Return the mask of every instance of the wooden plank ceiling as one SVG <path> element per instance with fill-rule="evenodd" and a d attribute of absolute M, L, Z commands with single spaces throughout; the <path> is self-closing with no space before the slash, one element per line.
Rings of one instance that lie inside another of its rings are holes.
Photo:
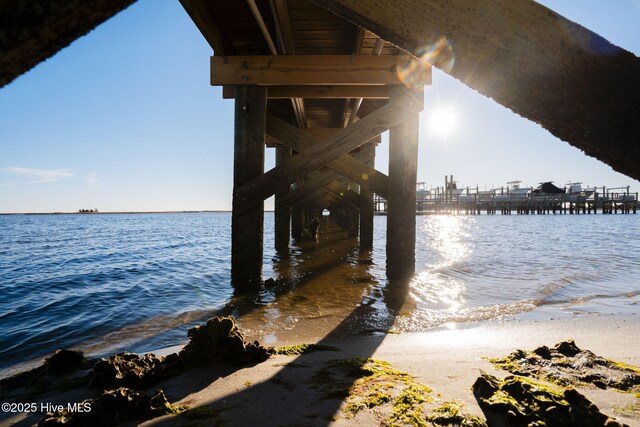
<path fill-rule="evenodd" d="M 255 0 L 257 15 L 251 8 L 253 0 L 180 0 L 183 5 L 213 49 L 215 56 L 250 55 L 274 55 L 273 47 L 278 55 L 397 55 L 402 52 L 392 45 L 379 41 L 375 35 L 319 7 L 309 0 Z M 348 124 L 354 111 L 359 119 L 387 104 L 387 99 L 373 98 L 346 98 L 344 91 L 338 97 L 329 99 L 309 97 L 288 99 L 280 97 L 268 99 L 268 113 L 303 128 L 342 128 Z M 261 18 L 273 44 L 272 49 L 260 26 Z M 232 88 L 226 88 L 224 96 L 233 96 Z"/>

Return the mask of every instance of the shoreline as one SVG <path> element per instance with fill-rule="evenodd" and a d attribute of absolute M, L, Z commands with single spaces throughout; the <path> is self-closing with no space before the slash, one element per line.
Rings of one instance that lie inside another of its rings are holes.
<path fill-rule="evenodd" d="M 415 381 L 432 389 L 439 399 L 463 403 L 466 413 L 483 417 L 482 412 L 470 388 L 482 370 L 501 379 L 508 375 L 491 364 L 487 358 L 504 357 L 518 349 L 531 350 L 543 345 L 552 347 L 558 342 L 573 339 L 580 348 L 589 350 L 600 356 L 630 365 L 640 366 L 640 341 L 633 339 L 640 327 L 640 316 L 600 315 L 540 320 L 496 319 L 471 322 L 453 327 L 442 326 L 423 332 L 381 333 L 348 337 L 327 335 L 310 340 L 308 336 L 302 342 L 294 336 L 284 336 L 277 344 L 318 344 L 336 349 L 295 356 L 273 356 L 265 362 L 240 368 L 218 367 L 197 368 L 161 382 L 148 390 L 163 389 L 170 403 L 198 407 L 225 425 L 285 425 L 302 423 L 320 426 L 361 426 L 380 425 L 375 411 L 363 411 L 353 418 L 345 413 L 346 402 L 325 401 L 309 382 L 311 373 L 333 360 L 360 358 L 381 360 L 414 377 Z M 640 414 L 623 416 L 613 410 L 635 403 L 639 397 L 609 389 L 603 390 L 578 387 L 579 392 L 595 403 L 602 412 L 631 426 L 640 426 Z M 172 425 L 181 420 L 172 415 L 145 421 L 142 425 Z M 77 397 L 73 394 L 55 393 L 41 396 L 39 400 L 60 402 Z M 40 419 L 6 418 L 0 417 L 0 425 L 22 422 L 25 426 Z M 179 351 L 180 345 L 153 351 L 157 356 Z"/>
<path fill-rule="evenodd" d="M 307 422 L 311 425 L 362 426 L 380 425 L 375 413 L 364 412 L 351 419 L 345 415 L 346 402 L 335 408 L 334 419 L 315 419 L 315 415 L 323 416 L 317 406 L 323 407 L 323 403 L 305 383 L 302 366 L 318 367 L 332 360 L 350 358 L 371 358 L 387 362 L 394 368 L 409 373 L 417 382 L 430 388 L 444 400 L 462 403 L 467 413 L 483 417 L 483 413 L 470 388 L 482 370 L 503 379 L 509 373 L 495 368 L 487 358 L 504 357 L 518 349 L 531 350 L 543 345 L 551 347 L 561 341 L 573 339 L 580 348 L 589 350 L 598 355 L 633 366 L 640 366 L 640 341 L 632 339 L 640 328 L 640 319 L 636 316 L 602 316 L 539 320 L 493 319 L 468 323 L 454 330 L 444 326 L 421 332 L 392 333 L 350 337 L 320 337 L 307 342 L 338 348 L 337 352 L 328 351 L 293 357 L 277 356 L 255 366 L 237 370 L 229 375 L 217 378 L 205 387 L 189 391 L 189 384 L 180 384 L 180 379 L 169 380 L 163 384 L 168 395 L 185 396 L 171 403 L 197 405 L 221 409 L 220 420 L 226 425 L 245 425 L 255 423 L 265 425 L 285 425 Z M 640 426 L 640 414 L 635 418 L 621 416 L 613 410 L 634 403 L 634 395 L 615 391 L 579 388 L 581 392 L 596 404 L 601 411 L 631 426 Z M 172 415 L 148 421 L 141 425 L 171 425 L 175 420 Z M 282 340 L 289 344 L 302 343 L 292 336 Z M 290 389 L 283 395 L 282 383 Z M 275 401 L 272 393 L 282 398 Z"/>

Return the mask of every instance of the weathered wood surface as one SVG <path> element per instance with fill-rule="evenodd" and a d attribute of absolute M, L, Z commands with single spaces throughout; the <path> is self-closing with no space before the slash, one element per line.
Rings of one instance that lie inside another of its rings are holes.
<path fill-rule="evenodd" d="M 302 98 L 325 99 L 338 99 L 359 97 L 370 99 L 388 99 L 390 87 L 379 85 L 282 85 L 280 86 L 272 85 L 268 87 L 268 99 L 275 99 Z M 235 86 L 223 86 L 223 99 L 235 99 Z"/>
<path fill-rule="evenodd" d="M 275 205 L 274 231 L 275 249 L 279 251 L 283 251 L 288 250 L 290 238 L 290 218 L 291 220 L 290 206 L 282 202 L 282 197 L 289 193 L 289 188 L 285 187 L 281 192 L 275 194 L 274 207 Z M 284 164 L 289 161 L 292 155 L 292 150 L 288 147 L 279 144 L 276 148 L 276 165 Z"/>
<path fill-rule="evenodd" d="M 363 119 L 346 128 L 339 131 L 321 143 L 311 148 L 304 153 L 296 156 L 288 163 L 277 166 L 266 173 L 256 178 L 239 188 L 234 188 L 234 200 L 241 201 L 241 206 L 247 207 L 260 202 L 286 186 L 301 179 L 309 173 L 318 169 L 333 160 L 352 151 L 393 126 L 401 122 L 408 112 L 416 112 L 422 110 L 422 101 L 410 92 L 370 114 Z"/>
<path fill-rule="evenodd" d="M 554 135 L 629 176 L 640 180 L 640 58 L 610 43 L 598 35 L 531 0 L 401 0 L 374 1 L 348 0 L 313 0 L 319 5 L 361 26 L 410 53 L 428 50 L 440 41 L 443 54 L 432 58 L 434 64 L 469 86 L 522 116 L 539 124 Z M 453 63 L 447 53 L 451 48 Z"/>
<path fill-rule="evenodd" d="M 136 0 L 96 0 L 89 2 L 82 0 L 65 0 L 27 1 L 1 0 L 0 5 L 0 88 L 9 83 L 19 76 L 57 52 L 133 3 Z"/>
<path fill-rule="evenodd" d="M 235 105 L 234 168 L 234 188 L 237 188 L 264 174 L 266 108 L 266 88 L 258 86 L 241 86 L 236 89 L 237 94 Z M 263 243 L 264 205 L 263 200 L 250 203 L 233 195 L 232 224 L 232 244 L 231 275 L 234 286 L 240 289 L 249 289 L 259 285 L 262 269 Z"/>
<path fill-rule="evenodd" d="M 223 36 L 219 29 L 215 24 L 208 16 L 208 12 L 204 6 L 203 2 L 198 0 L 179 0 L 185 10 L 189 15 L 214 51 L 218 55 L 222 54 L 224 45 L 225 44 Z"/>
<path fill-rule="evenodd" d="M 248 56 L 227 56 L 223 57 L 211 56 L 211 85 L 238 85 L 247 84 L 270 85 L 352 85 L 356 84 L 373 85 L 397 85 L 401 83 L 397 73 L 397 66 L 408 63 L 411 57 L 407 55 L 387 56 L 380 56 L 324 55 L 320 57 L 316 55 L 299 55 L 271 56 L 252 55 Z"/>
<path fill-rule="evenodd" d="M 360 228 L 359 237 L 359 244 L 361 249 L 368 250 L 373 249 L 374 229 L 374 205 L 373 201 L 374 195 L 369 189 L 364 186 L 361 186 L 360 191 L 360 202 L 359 211 L 360 219 L 359 224 Z M 363 147 L 364 154 L 368 159 L 367 164 L 371 166 L 375 165 L 375 146 L 371 145 Z"/>
<path fill-rule="evenodd" d="M 360 198 L 359 194 L 347 188 L 346 186 L 342 185 L 336 181 L 332 181 L 326 188 L 334 194 L 338 196 L 346 201 L 354 207 L 359 209 L 360 202 Z"/>
<path fill-rule="evenodd" d="M 278 208 L 284 208 L 305 202 L 320 191 L 324 189 L 331 183 L 339 178 L 338 174 L 329 170 L 323 172 L 317 171 L 310 174 L 305 180 L 306 182 L 302 185 L 297 186 L 294 190 L 281 197 L 281 203 Z"/>
<path fill-rule="evenodd" d="M 386 198 L 388 186 L 388 177 L 374 168 L 348 154 L 345 154 L 332 161 L 327 163 L 326 166 L 345 177 L 367 187 L 372 191 Z M 299 153 L 303 153 L 315 146 L 322 143 L 308 133 L 274 116 L 269 116 L 267 122 L 267 133 L 269 137 L 273 138 L 290 147 Z"/>
<path fill-rule="evenodd" d="M 391 128 L 389 134 L 389 196 L 387 200 L 387 240 L 386 244 L 387 266 L 387 275 L 391 278 L 403 278 L 411 276 L 415 270 L 416 213 L 416 190 L 418 149 L 419 137 L 419 117 L 417 113 L 407 114 L 403 122 Z"/>

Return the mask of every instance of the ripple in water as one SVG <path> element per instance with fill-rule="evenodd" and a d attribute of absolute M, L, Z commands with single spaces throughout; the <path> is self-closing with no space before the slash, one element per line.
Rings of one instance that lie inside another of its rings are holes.
<path fill-rule="evenodd" d="M 375 217 L 374 251 L 359 253 L 354 238 L 322 239 L 332 233 L 326 228 L 319 242 L 292 246 L 290 257 L 278 257 L 273 250 L 273 214 L 265 214 L 264 277 L 282 277 L 288 280 L 250 297 L 235 297 L 230 286 L 230 214 L 224 213 L 181 214 L 0 216 L 0 330 L 0 371 L 16 363 L 37 359 L 60 347 L 77 347 L 94 354 L 124 349 L 141 352 L 184 342 L 187 329 L 215 313 L 235 314 L 251 336 L 272 343 L 293 332 L 300 341 L 306 336 L 330 333 L 367 333 L 392 329 L 418 331 L 447 323 L 471 321 L 551 309 L 576 313 L 637 313 L 640 295 L 638 221 L 636 215 L 535 216 L 422 216 L 417 218 L 416 276 L 405 291 L 387 283 L 384 272 L 386 217 Z"/>

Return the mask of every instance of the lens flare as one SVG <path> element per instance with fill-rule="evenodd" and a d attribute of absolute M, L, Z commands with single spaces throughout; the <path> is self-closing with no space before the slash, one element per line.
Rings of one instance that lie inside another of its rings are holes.
<path fill-rule="evenodd" d="M 414 55 L 406 64 L 402 64 L 397 67 L 397 71 L 398 77 L 406 87 L 413 89 L 421 87 L 428 82 L 430 74 L 429 72 L 430 66 L 434 66 L 448 73 L 452 70 L 455 62 L 453 50 L 451 44 L 446 37 L 442 37 L 435 42 L 417 50 Z"/>

